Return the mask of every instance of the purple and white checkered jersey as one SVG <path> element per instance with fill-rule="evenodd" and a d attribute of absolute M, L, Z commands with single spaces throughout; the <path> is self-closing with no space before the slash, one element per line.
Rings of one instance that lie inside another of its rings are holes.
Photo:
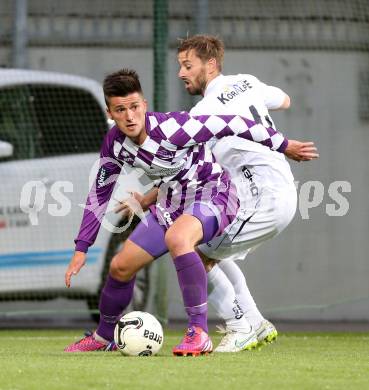
<path fill-rule="evenodd" d="M 216 162 L 206 143 L 212 139 L 235 135 L 248 140 L 257 142 L 283 153 L 289 141 L 272 128 L 267 128 L 244 117 L 233 115 L 204 115 L 192 117 L 186 112 L 158 113 L 146 113 L 146 129 L 147 137 L 141 145 L 136 144 L 115 126 L 106 135 L 101 149 L 100 166 L 95 183 L 90 190 L 79 233 L 75 241 L 77 250 L 86 252 L 88 248 L 95 240 L 104 214 L 122 165 L 127 164 L 135 168 L 142 168 L 159 188 L 158 204 L 151 211 L 155 214 L 159 222 L 168 225 L 181 215 L 185 209 L 195 201 L 205 203 L 216 208 L 216 199 L 221 201 L 223 207 L 229 203 L 233 205 L 230 209 L 227 218 L 219 221 L 220 231 L 234 219 L 238 206 L 232 198 L 237 199 L 228 176 Z M 225 213 L 221 213 L 222 219 Z"/>
<path fill-rule="evenodd" d="M 265 84 L 254 76 L 247 74 L 239 74 L 235 75 L 220 75 L 211 81 L 207 87 L 203 98 L 190 110 L 190 115 L 211 114 L 216 115 L 235 114 L 253 118 L 255 122 L 275 128 L 273 121 L 268 110 L 279 108 L 282 104 L 286 95 L 281 89 Z M 274 152 L 262 145 L 246 140 L 241 140 L 237 137 L 228 137 L 213 143 L 212 151 L 219 163 L 230 173 L 232 178 L 241 175 L 244 167 L 252 168 L 254 175 L 254 180 L 259 180 L 259 185 L 275 189 L 282 188 L 293 183 L 294 179 L 288 162 L 283 154 Z"/>

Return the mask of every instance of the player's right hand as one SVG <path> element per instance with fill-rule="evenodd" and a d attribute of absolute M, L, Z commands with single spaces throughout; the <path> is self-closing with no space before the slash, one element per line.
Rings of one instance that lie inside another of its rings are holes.
<path fill-rule="evenodd" d="M 133 214 L 140 214 L 143 210 L 143 202 L 144 196 L 138 192 L 128 191 L 130 195 L 130 197 L 122 200 L 118 202 L 114 209 L 114 212 L 118 214 L 118 213 L 123 217 L 131 218 Z"/>
<path fill-rule="evenodd" d="M 294 140 L 288 140 L 288 144 L 286 149 L 285 149 L 284 153 L 287 157 L 296 161 L 308 161 L 319 158 L 319 154 L 317 153 L 317 149 L 314 144 L 314 142 L 302 142 Z"/>
<path fill-rule="evenodd" d="M 86 253 L 78 251 L 75 251 L 75 252 L 70 262 L 66 272 L 65 275 L 65 286 L 69 288 L 71 284 L 71 278 L 74 274 L 75 276 L 85 264 L 86 260 Z"/>

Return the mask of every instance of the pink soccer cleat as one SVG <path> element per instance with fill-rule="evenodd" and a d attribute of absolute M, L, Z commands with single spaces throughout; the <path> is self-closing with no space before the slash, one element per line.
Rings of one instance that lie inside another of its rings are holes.
<path fill-rule="evenodd" d="M 212 342 L 210 338 L 206 332 L 201 328 L 196 326 L 192 326 L 188 329 L 184 338 L 181 343 L 173 348 L 173 354 L 177 356 L 196 356 L 204 354 L 208 354 L 212 352 Z"/>
<path fill-rule="evenodd" d="M 118 349 L 113 341 L 107 344 L 102 343 L 94 339 L 94 334 L 91 332 L 86 332 L 85 337 L 74 343 L 70 345 L 63 350 L 66 352 L 82 352 L 105 351 L 114 351 Z"/>

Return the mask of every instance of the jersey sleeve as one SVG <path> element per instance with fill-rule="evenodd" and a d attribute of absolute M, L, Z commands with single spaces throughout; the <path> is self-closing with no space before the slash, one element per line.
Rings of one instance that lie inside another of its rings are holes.
<path fill-rule="evenodd" d="M 280 108 L 285 100 L 286 94 L 283 90 L 277 87 L 267 85 L 261 82 L 260 81 L 260 85 L 262 92 L 262 94 L 264 101 L 265 104 L 268 109 L 273 110 Z"/>
<path fill-rule="evenodd" d="M 247 118 L 236 115 L 213 115 L 191 116 L 186 112 L 171 112 L 166 114 L 166 120 L 160 124 L 161 129 L 171 143 L 177 146 L 188 147 L 215 139 L 219 139 L 228 136 L 232 136 L 236 135 L 242 138 L 259 143 L 268 147 L 273 150 L 283 153 L 288 144 L 288 140 L 281 134 L 271 127 L 267 128 Z"/>
<path fill-rule="evenodd" d="M 121 163 L 117 161 L 113 153 L 114 129 L 112 129 L 106 136 L 103 142 L 100 153 L 99 168 L 96 177 L 88 195 L 79 232 L 75 242 L 75 250 L 83 252 L 87 252 L 89 247 L 95 242 L 99 229 L 114 188 L 122 167 Z"/>

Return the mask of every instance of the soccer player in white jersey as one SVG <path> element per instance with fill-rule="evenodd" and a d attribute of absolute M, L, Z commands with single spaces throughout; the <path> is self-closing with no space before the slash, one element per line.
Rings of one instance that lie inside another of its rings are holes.
<path fill-rule="evenodd" d="M 212 150 L 217 160 L 231 175 L 232 180 L 236 186 L 241 203 L 237 218 L 222 236 L 207 244 L 200 245 L 199 249 L 207 260 L 209 301 L 215 308 L 218 315 L 226 321 L 225 335 L 215 351 L 222 352 L 237 352 L 243 350 L 250 337 L 249 322 L 255 331 L 259 343 L 271 342 L 277 338 L 277 331 L 272 323 L 266 320 L 259 311 L 249 290 L 244 275 L 233 260 L 243 260 L 249 252 L 266 240 L 280 233 L 290 222 L 295 214 L 297 198 L 293 175 L 284 156 L 260 145 L 234 137 L 228 137 L 216 142 Z M 193 95 L 202 95 L 203 99 L 190 111 L 191 115 L 208 114 L 242 114 L 253 119 L 257 122 L 275 128 L 268 110 L 284 109 L 289 107 L 290 99 L 281 89 L 267 85 L 250 74 L 225 75 L 221 74 L 224 51 L 223 43 L 214 36 L 198 35 L 181 40 L 178 50 L 178 60 L 180 67 L 178 75 L 183 81 L 187 92 Z"/>

